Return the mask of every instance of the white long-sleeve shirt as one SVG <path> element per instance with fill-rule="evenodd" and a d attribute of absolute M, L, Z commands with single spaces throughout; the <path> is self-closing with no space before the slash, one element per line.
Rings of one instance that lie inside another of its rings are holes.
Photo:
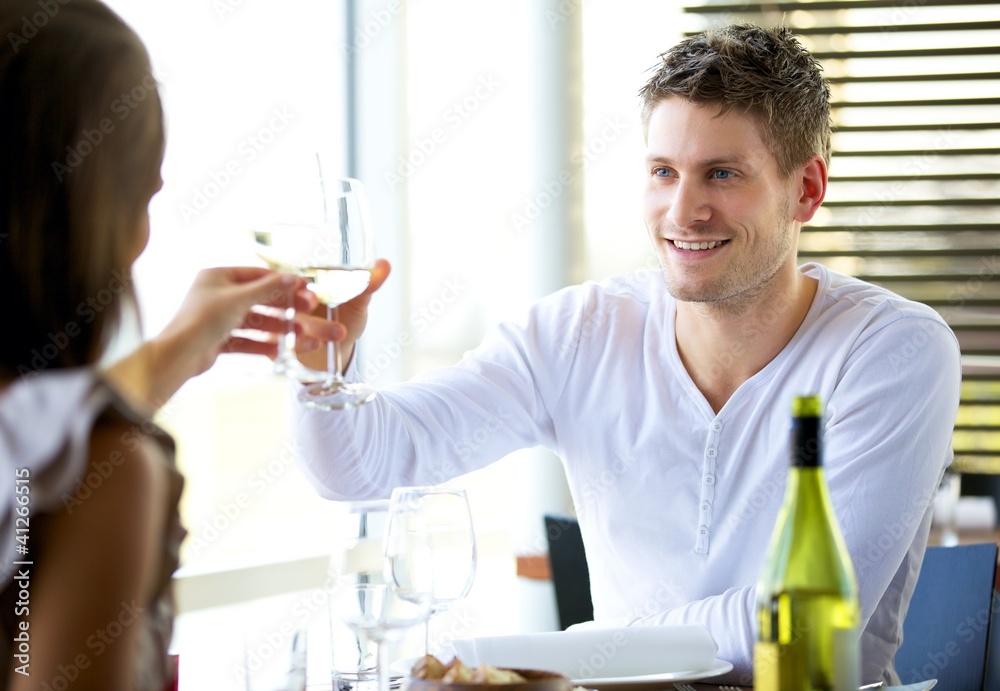
<path fill-rule="evenodd" d="M 460 362 L 382 391 L 374 402 L 349 413 L 330 414 L 302 408 L 295 413 L 296 438 L 304 471 L 323 495 L 338 499 L 384 498 L 393 486 L 437 483 L 484 466 L 517 449 L 541 444 L 562 457 L 587 550 L 596 620 L 706 624 L 719 645 L 719 656 L 735 664 L 732 680 L 749 681 L 752 670 L 755 584 L 783 495 L 789 459 L 790 404 L 794 394 L 818 393 L 825 404 L 825 466 L 831 497 L 858 575 L 862 613 L 863 679 L 896 681 L 892 663 L 927 541 L 933 492 L 952 457 L 951 437 L 958 404 L 961 369 L 957 339 L 935 311 L 880 288 L 808 263 L 800 269 L 819 281 L 815 299 L 795 336 L 767 366 L 741 385 L 716 415 L 679 360 L 674 330 L 676 305 L 657 272 L 643 271 L 562 290 L 534 304 L 523 322 L 502 324 Z"/>

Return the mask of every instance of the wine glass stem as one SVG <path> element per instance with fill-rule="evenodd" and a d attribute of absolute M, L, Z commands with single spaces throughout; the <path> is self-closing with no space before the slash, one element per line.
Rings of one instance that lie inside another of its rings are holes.
<path fill-rule="evenodd" d="M 341 349 L 338 344 L 333 341 L 327 341 L 327 354 L 328 370 L 327 385 L 339 384 L 343 382 L 342 372 L 343 370 L 342 357 L 343 357 Z M 327 304 L 327 319 L 333 321 L 339 320 L 339 307 L 332 307 Z"/>
<path fill-rule="evenodd" d="M 389 691 L 390 687 L 390 672 L 388 664 L 388 654 L 386 641 L 376 641 L 376 649 L 377 671 L 378 683 L 379 691 Z"/>
<path fill-rule="evenodd" d="M 430 622 L 432 612 L 429 611 L 426 617 L 424 622 L 425 626 L 425 655 L 430 654 L 429 642 Z"/>
<path fill-rule="evenodd" d="M 295 310 L 294 306 L 290 306 L 285 309 L 284 317 L 286 324 L 284 333 L 282 337 L 280 358 L 282 362 L 287 364 L 293 362 L 297 357 L 295 351 L 296 341 L 296 337 L 294 325 Z"/>

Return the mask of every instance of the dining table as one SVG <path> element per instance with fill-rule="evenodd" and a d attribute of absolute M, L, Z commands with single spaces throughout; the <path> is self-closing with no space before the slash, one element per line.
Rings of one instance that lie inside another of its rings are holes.
<path fill-rule="evenodd" d="M 320 586 L 224 606 L 205 608 L 183 613 L 177 617 L 171 650 L 178 657 L 178 691 L 202 691 L 207 688 L 219 691 L 230 689 L 245 691 L 246 687 L 240 676 L 245 660 L 244 640 L 249 627 L 271 624 L 276 628 L 285 623 L 284 630 L 304 635 L 308 643 L 303 691 L 335 691 L 331 682 L 330 623 L 326 599 Z M 473 595 L 468 602 L 448 613 L 438 623 L 438 641 L 468 637 L 538 632 L 539 620 L 525 622 L 517 607 L 509 606 L 512 599 L 530 603 L 529 609 L 541 607 L 552 596 L 542 583 L 519 580 L 514 558 L 486 555 L 482 560 Z M 666 681 L 607 687 L 582 684 L 582 688 L 606 691 L 750 691 L 752 687 L 727 685 L 707 679 L 680 682 Z M 412 658 L 423 653 L 423 631 L 416 631 L 390 650 L 390 661 Z M 889 691 L 926 691 L 931 687 L 925 684 L 885 688 Z M 405 691 L 405 684 L 397 672 L 392 685 L 394 690 Z M 292 635 L 287 635 L 281 644 L 291 646 Z M 505 592 L 509 597 L 496 596 Z"/>

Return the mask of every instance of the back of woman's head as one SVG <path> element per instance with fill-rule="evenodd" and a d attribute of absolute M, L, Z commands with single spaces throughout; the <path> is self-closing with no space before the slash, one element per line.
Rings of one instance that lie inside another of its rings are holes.
<path fill-rule="evenodd" d="M 33 0 L 0 0 L 0 213 L 0 289 L 10 327 L 0 342 L 0 377 L 93 363 L 99 358 L 119 322 L 123 306 L 133 300 L 129 267 L 146 242 L 148 201 L 158 187 L 163 148 L 162 114 L 146 51 L 133 31 L 113 12 L 96 0 L 42 3 Z"/>

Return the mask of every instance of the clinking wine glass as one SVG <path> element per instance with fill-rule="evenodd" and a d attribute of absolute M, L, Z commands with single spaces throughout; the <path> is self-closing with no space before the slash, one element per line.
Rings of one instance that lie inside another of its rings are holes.
<path fill-rule="evenodd" d="M 468 498 L 465 490 L 434 487 L 404 487 L 394 489 L 391 499 L 385 538 L 386 580 L 403 598 L 428 599 L 430 610 L 425 625 L 425 654 L 430 652 L 430 617 L 445 610 L 468 595 L 474 582 L 477 562 L 477 549 Z"/>
<path fill-rule="evenodd" d="M 321 248 L 315 242 L 321 231 L 319 226 L 303 221 L 299 222 L 264 224 L 252 230 L 253 247 L 257 256 L 272 270 L 288 273 L 302 274 L 300 267 L 315 264 Z M 295 349 L 296 337 L 294 326 L 295 313 L 294 296 L 291 296 L 284 307 L 254 307 L 255 311 L 280 319 L 285 322 L 285 331 L 279 336 L 278 353 L 274 361 L 272 370 L 274 374 L 302 382 L 314 382 L 323 380 L 325 373 L 309 369 L 298 360 Z"/>
<path fill-rule="evenodd" d="M 326 307 L 327 319 L 337 320 L 339 306 L 363 293 L 369 285 L 375 260 L 373 233 L 364 190 L 359 181 L 347 177 L 323 182 L 321 170 L 320 176 L 326 202 L 325 221 L 320 228 L 315 229 L 314 243 L 323 249 L 319 259 L 310 264 L 297 266 L 297 272 L 311 280 L 309 287 Z M 346 382 L 342 376 L 343 366 L 342 351 L 337 343 L 327 342 L 327 372 L 322 382 L 299 392 L 298 399 L 308 406 L 326 410 L 351 409 L 374 399 L 375 389 L 363 384 Z"/>

